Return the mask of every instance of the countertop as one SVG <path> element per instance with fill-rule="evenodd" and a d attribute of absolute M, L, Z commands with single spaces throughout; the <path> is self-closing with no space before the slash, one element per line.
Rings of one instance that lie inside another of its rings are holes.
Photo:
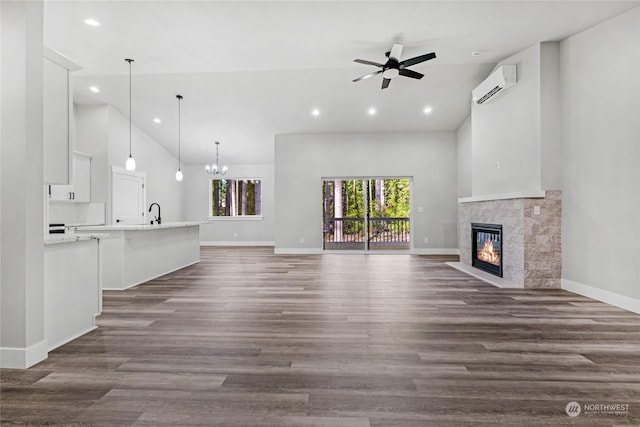
<path fill-rule="evenodd" d="M 67 234 L 53 235 L 48 237 L 44 240 L 44 244 L 47 245 L 67 243 L 72 243 L 80 241 L 84 241 L 88 240 L 104 238 L 108 237 L 108 234 L 104 233 L 78 234 L 71 233 Z"/>
<path fill-rule="evenodd" d="M 204 224 L 201 222 L 167 222 L 169 223 L 156 224 L 152 225 L 148 224 L 121 224 L 97 226 L 88 226 L 78 227 L 74 230 L 78 232 L 83 232 L 96 231 L 100 232 L 117 231 L 145 231 L 162 229 L 197 226 Z"/>

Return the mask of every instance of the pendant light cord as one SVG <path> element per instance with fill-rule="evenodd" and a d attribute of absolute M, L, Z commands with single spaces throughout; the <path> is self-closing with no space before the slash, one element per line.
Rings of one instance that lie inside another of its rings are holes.
<path fill-rule="evenodd" d="M 131 150 L 132 152 L 132 80 L 131 65 L 131 61 L 129 61 L 129 95 L 130 123 L 130 127 L 129 131 L 130 135 L 130 156 L 132 155 Z"/>
<path fill-rule="evenodd" d="M 130 142 L 130 156 L 128 157 L 132 157 L 132 80 L 131 63 L 135 61 L 132 59 L 125 59 L 125 61 L 127 61 L 129 65 L 129 105 L 130 127 L 129 132 Z"/>
<path fill-rule="evenodd" d="M 183 98 L 179 93 L 176 97 L 178 100 L 178 133 L 179 153 L 179 157 L 178 170 L 180 170 L 181 164 L 181 102 Z"/>

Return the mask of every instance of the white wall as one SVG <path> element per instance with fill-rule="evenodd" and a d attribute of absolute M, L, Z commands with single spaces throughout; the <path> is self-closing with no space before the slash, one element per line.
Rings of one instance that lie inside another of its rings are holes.
<path fill-rule="evenodd" d="M 563 130 L 563 165 L 562 170 L 563 192 L 563 287 L 605 299 L 617 299 L 616 295 L 633 298 L 636 310 L 640 310 L 640 48 L 640 12 L 637 8 L 567 39 L 561 43 L 561 61 Z"/>
<path fill-rule="evenodd" d="M 111 165 L 123 167 L 129 154 L 129 119 L 109 105 L 76 105 L 76 150 L 92 154 L 92 201 L 107 203 L 107 223 L 111 223 L 110 203 Z M 178 165 L 178 159 L 134 124 L 132 128 L 132 153 L 136 161 L 136 171 L 147 172 L 147 199 L 148 205 L 154 202 L 161 204 L 163 222 L 183 221 L 183 194 L 185 182 L 180 183 L 175 180 L 175 175 Z"/>
<path fill-rule="evenodd" d="M 530 193 L 548 189 L 558 189 L 560 182 L 558 171 L 558 159 L 560 151 L 560 123 L 558 90 L 559 70 L 557 57 L 559 49 L 557 43 L 542 43 L 529 47 L 504 60 L 500 64 L 515 64 L 517 68 L 517 84 L 492 103 L 472 106 L 472 196 L 488 196 L 518 192 Z"/>
<path fill-rule="evenodd" d="M 105 104 L 98 105 L 74 105 L 74 113 L 76 129 L 75 145 L 74 150 L 87 153 L 92 154 L 91 171 L 91 198 L 92 202 L 100 202 L 107 203 L 109 198 L 108 187 L 109 166 L 108 161 L 108 115 L 109 107 Z"/>
<path fill-rule="evenodd" d="M 1 118 L 0 129 L 1 135 L 0 198 L 1 202 L 0 243 L 2 257 L 0 261 L 0 368 L 26 368 L 47 357 L 47 345 L 44 334 L 44 272 L 43 224 L 44 208 L 43 178 L 42 59 L 42 1 L 26 2 L 0 2 L 0 52 Z"/>
<path fill-rule="evenodd" d="M 298 134 L 276 135 L 275 146 L 275 244 L 277 252 L 316 252 L 322 250 L 322 195 L 321 181 L 323 177 L 412 177 L 412 216 L 414 220 L 411 234 L 416 252 L 457 252 L 456 132 L 433 132 L 426 133 L 325 134 Z M 419 213 L 417 207 L 422 207 L 425 212 Z M 424 243 L 425 236 L 429 239 L 429 243 Z"/>
<path fill-rule="evenodd" d="M 236 218 L 214 219 L 200 226 L 200 240 L 202 245 L 273 245 L 274 237 L 274 165 L 228 165 L 230 171 L 224 178 L 250 178 L 261 179 L 262 203 L 262 219 L 248 219 Z M 186 221 L 208 221 L 209 210 L 209 181 L 212 177 L 206 173 L 203 165 L 190 165 L 183 169 L 185 174 L 184 217 Z"/>
<path fill-rule="evenodd" d="M 472 139 L 471 116 L 468 116 L 458 129 L 456 133 L 457 149 L 457 194 L 458 198 L 469 197 L 472 195 L 472 181 L 471 174 L 472 168 Z"/>

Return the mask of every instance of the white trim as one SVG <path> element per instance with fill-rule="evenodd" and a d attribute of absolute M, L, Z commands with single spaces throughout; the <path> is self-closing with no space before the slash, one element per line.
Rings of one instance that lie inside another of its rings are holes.
<path fill-rule="evenodd" d="M 241 220 L 250 221 L 260 221 L 265 218 L 261 215 L 238 215 L 236 216 L 209 216 L 206 223 L 213 223 L 219 221 L 243 221 Z"/>
<path fill-rule="evenodd" d="M 633 298 L 594 287 L 566 279 L 561 279 L 561 288 L 568 291 L 590 298 L 636 313 L 640 315 L 640 299 Z"/>
<path fill-rule="evenodd" d="M 284 254 L 284 255 L 288 254 L 295 255 L 303 254 L 314 255 L 323 254 L 323 250 L 318 248 L 274 248 L 274 254 L 279 255 Z"/>
<path fill-rule="evenodd" d="M 273 247 L 274 245 L 274 241 L 201 241 L 200 244 L 201 247 L 206 246 L 247 246 L 266 247 L 264 246 Z"/>
<path fill-rule="evenodd" d="M 200 259 L 197 260 L 178 267 L 148 278 L 126 286 L 121 288 L 106 287 L 102 288 L 103 290 L 118 291 L 122 290 L 126 290 L 133 287 L 147 282 L 153 280 L 157 278 L 189 266 L 199 263 Z"/>
<path fill-rule="evenodd" d="M 65 56 L 59 52 L 55 50 L 45 46 L 43 46 L 43 57 L 49 60 L 66 69 L 71 72 L 77 71 L 82 69 L 82 67 L 75 63 Z"/>
<path fill-rule="evenodd" d="M 51 351 L 76 339 L 98 328 L 96 325 L 93 326 L 81 332 L 79 332 L 70 337 L 66 337 L 61 341 L 48 347 L 48 351 Z M 94 325 L 95 323 L 95 315 L 94 317 Z"/>
<path fill-rule="evenodd" d="M 517 192 L 498 194 L 494 195 L 476 196 L 460 198 L 458 199 L 458 203 L 463 203 L 484 201 L 488 201 L 510 199 L 537 198 L 545 198 L 546 192 L 543 190 L 535 190 L 533 191 Z"/>
<path fill-rule="evenodd" d="M 523 289 L 524 285 L 515 283 L 503 278 L 496 276 L 460 262 L 447 262 L 446 264 L 462 272 L 486 282 L 494 286 L 501 288 L 514 288 Z"/>
<path fill-rule="evenodd" d="M 381 250 L 377 249 L 371 250 L 349 250 L 331 249 L 327 249 L 322 252 L 325 254 L 348 254 L 371 255 L 407 255 L 411 254 L 410 250 L 398 249 L 400 250 Z"/>
<path fill-rule="evenodd" d="M 460 250 L 457 248 L 414 248 L 411 253 L 417 255 L 460 255 Z"/>
<path fill-rule="evenodd" d="M 111 165 L 111 171 L 117 173 L 133 176 L 142 177 L 146 179 L 147 177 L 147 173 L 143 171 L 130 171 L 123 167 L 115 165 Z"/>
<path fill-rule="evenodd" d="M 26 369 L 48 358 L 48 353 L 47 349 L 48 345 L 47 340 L 43 340 L 29 347 L 25 348 L 0 347 L 0 368 L 19 369 Z"/>

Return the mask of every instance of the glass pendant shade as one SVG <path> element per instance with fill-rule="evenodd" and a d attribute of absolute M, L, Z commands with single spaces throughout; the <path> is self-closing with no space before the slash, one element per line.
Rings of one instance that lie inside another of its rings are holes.
<path fill-rule="evenodd" d="M 136 167 L 136 163 L 134 158 L 130 155 L 127 159 L 125 164 L 126 170 L 131 171 L 135 171 Z"/>
<path fill-rule="evenodd" d="M 176 181 L 181 182 L 183 179 L 183 174 L 179 168 L 175 175 Z"/>

